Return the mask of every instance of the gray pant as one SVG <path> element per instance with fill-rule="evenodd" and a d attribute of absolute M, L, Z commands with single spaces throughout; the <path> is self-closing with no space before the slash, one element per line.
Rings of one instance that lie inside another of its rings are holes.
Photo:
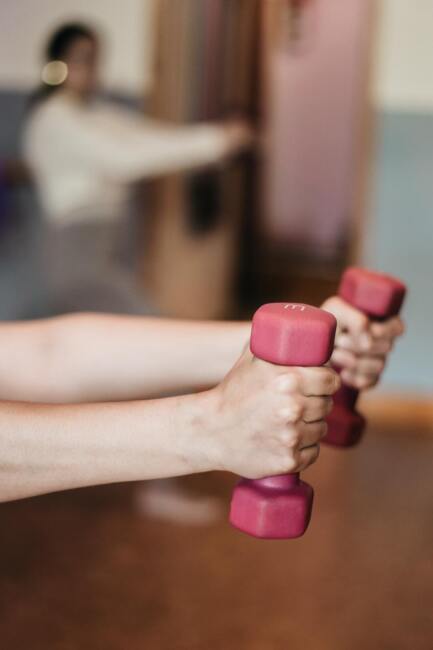
<path fill-rule="evenodd" d="M 101 221 L 85 222 L 63 226 L 47 225 L 42 248 L 43 253 L 42 268 L 44 304 L 41 305 L 45 315 L 51 315 L 70 312 L 85 311 L 112 312 L 130 314 L 150 314 L 155 312 L 137 281 L 134 265 L 123 255 L 126 224 L 120 220 L 107 222 Z"/>

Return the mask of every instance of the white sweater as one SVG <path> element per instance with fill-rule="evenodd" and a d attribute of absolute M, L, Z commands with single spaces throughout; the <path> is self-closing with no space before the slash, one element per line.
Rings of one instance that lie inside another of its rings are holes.
<path fill-rule="evenodd" d="M 47 219 L 60 224 L 98 218 L 103 219 L 120 214 L 129 195 L 128 186 L 134 181 L 183 170 L 193 169 L 216 163 L 227 153 L 228 144 L 224 129 L 217 125 L 207 124 L 186 126 L 170 125 L 146 118 L 106 102 L 95 102 L 87 105 L 76 102 L 60 90 L 38 107 L 30 117 L 24 133 L 24 156 L 33 174 Z"/>

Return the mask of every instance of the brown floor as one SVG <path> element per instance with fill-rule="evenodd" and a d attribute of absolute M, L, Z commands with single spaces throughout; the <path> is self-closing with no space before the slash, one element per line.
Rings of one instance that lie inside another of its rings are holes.
<path fill-rule="evenodd" d="M 314 517 L 306 537 L 293 542 L 266 542 L 253 540 L 230 529 L 224 521 L 211 527 L 191 529 L 138 518 L 131 505 L 132 486 L 118 486 L 73 492 L 0 506 L 1 516 L 0 554 L 0 647 L 6 650 L 221 650 L 431 650 L 433 646 L 433 487 L 432 472 L 433 436 L 420 432 L 371 431 L 358 449 L 349 452 L 323 451 L 320 463 L 307 473 L 316 490 Z M 219 492 L 227 502 L 234 478 L 219 475 L 195 478 L 191 487 Z"/>

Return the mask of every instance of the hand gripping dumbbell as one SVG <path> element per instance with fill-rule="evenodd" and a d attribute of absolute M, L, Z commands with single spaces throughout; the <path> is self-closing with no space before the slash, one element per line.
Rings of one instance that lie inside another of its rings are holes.
<path fill-rule="evenodd" d="M 336 320 L 332 315 L 320 309 L 301 304 L 274 303 L 265 305 L 258 309 L 253 318 L 250 345 L 252 353 L 257 357 L 270 363 L 286 366 L 320 366 L 328 361 L 332 353 L 336 328 Z M 299 474 L 287 474 L 257 480 L 241 479 L 233 492 L 230 514 L 230 522 L 237 528 L 256 537 L 271 539 L 287 539 L 301 536 L 305 531 L 310 520 L 313 497 L 313 488 L 299 479 Z"/>
<path fill-rule="evenodd" d="M 360 268 L 350 267 L 343 274 L 338 293 L 343 300 L 368 316 L 372 320 L 381 321 L 397 315 L 400 311 L 406 292 L 406 286 L 398 280 L 388 275 Z M 334 396 L 334 407 L 327 419 L 328 432 L 322 441 L 334 446 L 347 447 L 355 445 L 360 439 L 364 430 L 366 422 L 363 416 L 355 410 L 359 391 L 343 384 L 340 389 Z"/>

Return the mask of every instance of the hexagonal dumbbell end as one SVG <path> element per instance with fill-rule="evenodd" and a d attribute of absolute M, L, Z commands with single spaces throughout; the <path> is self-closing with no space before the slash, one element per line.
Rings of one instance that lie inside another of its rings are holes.
<path fill-rule="evenodd" d="M 274 364 L 290 366 L 320 366 L 328 361 L 332 352 L 336 327 L 335 318 L 330 314 L 319 309 L 302 304 L 290 303 L 276 303 L 263 306 L 254 314 L 250 346 L 252 353 L 257 357 Z M 256 480 L 242 479 L 234 489 L 230 512 L 230 522 L 237 528 L 255 537 L 271 539 L 288 539 L 298 537 L 304 533 L 310 520 L 313 500 L 313 488 L 299 479 L 299 474 L 288 474 Z"/>
<path fill-rule="evenodd" d="M 235 488 L 231 504 L 230 521 L 235 527 L 255 537 L 269 539 L 289 539 L 298 537 L 304 534 L 310 521 L 314 494 L 313 488 L 307 483 L 300 480 L 299 474 L 287 474 L 255 481 L 242 479 Z"/>
<path fill-rule="evenodd" d="M 349 267 L 343 274 L 338 291 L 338 295 L 349 304 L 376 320 L 386 319 L 396 315 L 400 312 L 406 293 L 406 286 L 399 280 L 389 275 L 372 271 L 365 268 Z"/>
<path fill-rule="evenodd" d="M 406 286 L 397 279 L 391 276 L 361 268 L 350 267 L 343 274 L 338 292 L 339 296 L 349 304 L 366 314 L 371 320 L 382 320 L 396 315 L 400 312 L 406 293 Z M 327 419 L 328 431 L 322 442 L 339 447 L 352 447 L 360 441 L 366 424 L 364 417 L 356 411 L 356 404 L 359 392 L 353 388 L 343 385 L 334 397 L 334 408 Z"/>

